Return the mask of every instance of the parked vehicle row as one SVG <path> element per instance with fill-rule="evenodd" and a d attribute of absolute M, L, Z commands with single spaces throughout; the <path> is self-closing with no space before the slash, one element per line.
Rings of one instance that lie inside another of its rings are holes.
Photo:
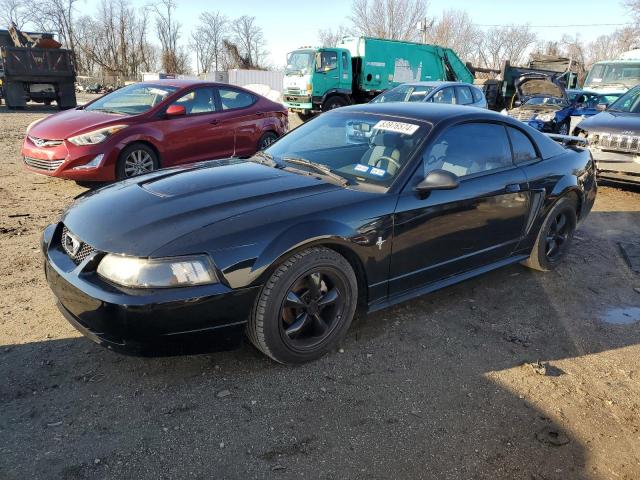
<path fill-rule="evenodd" d="M 284 134 L 288 128 L 287 111 L 283 106 L 239 87 L 222 84 L 182 80 L 161 80 L 151 83 L 143 82 L 124 87 L 82 106 L 36 121 L 28 127 L 22 150 L 25 164 L 29 170 L 42 174 L 86 182 L 102 182 L 125 178 L 153 171 L 160 168 L 231 156 L 250 156 Z"/>
<path fill-rule="evenodd" d="M 385 102 L 341 108 L 318 116 L 248 159 L 215 160 L 141 175 L 83 195 L 42 235 L 47 279 L 66 318 L 87 337 L 114 350 L 148 353 L 196 339 L 211 345 L 237 346 L 244 332 L 257 348 L 278 362 L 293 364 L 316 359 L 336 346 L 345 335 L 357 310 L 371 312 L 512 263 L 523 262 L 534 269 L 552 270 L 565 255 L 577 225 L 588 215 L 596 196 L 595 168 L 589 150 L 562 146 L 528 125 L 487 110 L 453 105 L 424 105 L 413 102 Z M 211 102 L 180 103 L 181 92 L 162 99 L 176 109 L 210 108 Z"/>

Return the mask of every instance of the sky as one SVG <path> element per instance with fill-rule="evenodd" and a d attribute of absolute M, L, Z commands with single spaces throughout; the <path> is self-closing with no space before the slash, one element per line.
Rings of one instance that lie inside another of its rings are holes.
<path fill-rule="evenodd" d="M 247 15 L 255 16 L 264 33 L 269 64 L 277 67 L 285 65 L 286 53 L 304 45 L 318 45 L 318 30 L 341 25 L 350 25 L 349 17 L 351 0 L 327 0 L 298 2 L 275 0 L 268 1 L 262 0 L 177 0 L 177 19 L 182 25 L 182 42 L 187 43 L 191 31 L 198 22 L 200 12 L 218 10 L 231 18 Z M 631 17 L 620 0 L 540 0 L 530 3 L 519 0 L 430 0 L 427 13 L 428 17 L 438 17 L 445 9 L 457 9 L 466 10 L 476 24 L 483 25 L 529 23 L 543 40 L 558 40 L 563 34 L 580 35 L 583 40 L 590 41 L 603 34 L 610 33 L 620 27 L 604 25 L 631 22 Z M 571 25 L 575 24 L 599 24 L 595 26 L 544 28 L 541 25 Z M 132 4 L 139 7 L 148 4 L 150 0 L 133 0 Z M 97 4 L 97 0 L 86 0 L 87 7 Z"/>

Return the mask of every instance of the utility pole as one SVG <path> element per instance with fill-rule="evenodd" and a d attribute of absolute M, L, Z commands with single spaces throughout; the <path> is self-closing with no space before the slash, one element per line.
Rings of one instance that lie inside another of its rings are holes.
<path fill-rule="evenodd" d="M 427 33 L 429 29 L 433 26 L 434 21 L 433 19 L 430 23 L 428 20 L 426 16 L 425 15 L 424 19 L 419 22 L 418 21 L 417 27 L 418 29 L 421 33 L 421 39 L 423 44 L 427 44 Z"/>

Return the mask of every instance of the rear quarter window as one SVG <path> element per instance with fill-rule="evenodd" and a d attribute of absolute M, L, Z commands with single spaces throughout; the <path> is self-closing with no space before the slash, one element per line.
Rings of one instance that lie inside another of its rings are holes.
<path fill-rule="evenodd" d="M 229 110 L 233 109 L 246 108 L 254 104 L 258 100 L 254 96 L 248 93 L 233 89 L 219 88 L 219 92 L 222 110 Z"/>
<path fill-rule="evenodd" d="M 521 164 L 531 162 L 537 160 L 538 158 L 537 152 L 534 146 L 527 136 L 521 131 L 512 127 L 507 127 L 508 134 L 510 139 L 513 155 L 513 160 L 515 164 Z"/>

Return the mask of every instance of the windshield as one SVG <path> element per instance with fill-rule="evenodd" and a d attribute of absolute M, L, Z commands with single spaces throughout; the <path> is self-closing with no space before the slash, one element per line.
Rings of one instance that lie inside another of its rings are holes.
<path fill-rule="evenodd" d="M 640 82 L 640 62 L 636 63 L 624 62 L 626 63 L 615 63 L 595 64 L 592 68 L 587 77 L 584 84 L 585 87 L 612 86 L 620 86 L 629 88 L 634 86 Z"/>
<path fill-rule="evenodd" d="M 316 173 L 322 169 L 344 179 L 352 186 L 376 190 L 388 188 L 409 161 L 430 128 L 428 124 L 408 119 L 396 120 L 392 117 L 370 114 L 333 111 L 324 113 L 294 130 L 268 148 L 266 152 L 283 166 Z M 308 162 L 308 166 L 303 165 L 303 161 Z"/>
<path fill-rule="evenodd" d="M 633 113 L 640 113 L 640 86 L 632 89 L 623 95 L 617 100 L 609 107 L 608 111 L 613 111 Z"/>
<path fill-rule="evenodd" d="M 166 97 L 176 91 L 177 87 L 162 85 L 140 84 L 133 84 L 117 90 L 100 98 L 91 104 L 85 107 L 85 110 L 94 111 L 101 111 L 112 113 L 127 115 L 141 114 L 162 102 Z"/>
<path fill-rule="evenodd" d="M 563 106 L 568 103 L 563 99 L 555 97 L 532 97 L 526 101 L 525 105 L 532 105 L 537 106 L 542 105 Z"/>
<path fill-rule="evenodd" d="M 286 70 L 286 74 L 298 74 L 305 75 L 311 73 L 314 67 L 315 56 L 313 52 L 307 51 L 295 51 L 290 53 L 288 58 Z"/>
<path fill-rule="evenodd" d="M 405 102 L 419 102 L 424 101 L 428 93 L 436 88 L 432 86 L 413 86 L 404 84 L 406 85 L 401 85 L 387 91 L 375 98 L 371 103 Z"/>

